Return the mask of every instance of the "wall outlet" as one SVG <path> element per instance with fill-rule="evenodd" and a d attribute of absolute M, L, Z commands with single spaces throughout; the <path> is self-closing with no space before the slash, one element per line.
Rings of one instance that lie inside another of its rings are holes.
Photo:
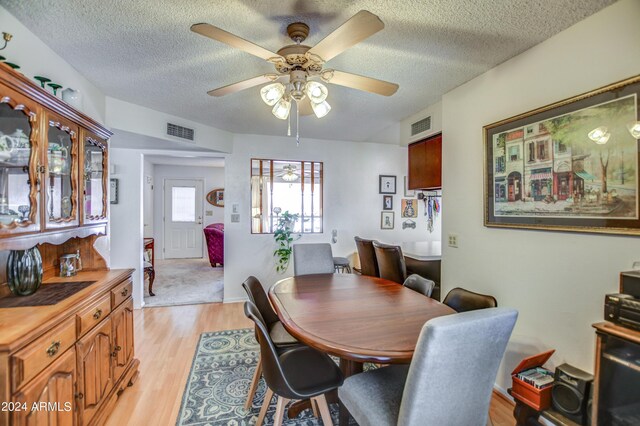
<path fill-rule="evenodd" d="M 448 237 L 448 245 L 451 247 L 457 248 L 458 246 L 458 235 L 456 234 L 449 234 Z"/>
<path fill-rule="evenodd" d="M 240 214 L 232 214 L 231 217 L 231 222 L 234 223 L 239 223 L 240 221 Z"/>

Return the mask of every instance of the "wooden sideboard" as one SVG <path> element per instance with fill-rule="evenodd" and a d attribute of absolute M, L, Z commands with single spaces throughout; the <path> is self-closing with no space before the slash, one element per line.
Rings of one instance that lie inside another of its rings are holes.
<path fill-rule="evenodd" d="M 0 401 L 8 403 L 7 410 L 0 411 L 0 425 L 99 425 L 104 423 L 121 392 L 137 380 L 139 362 L 134 356 L 133 313 L 131 270 L 111 270 L 109 271 L 81 272 L 74 277 L 49 279 L 43 286 L 54 286 L 63 282 L 95 282 L 54 305 L 33 307 L 0 308 Z"/>

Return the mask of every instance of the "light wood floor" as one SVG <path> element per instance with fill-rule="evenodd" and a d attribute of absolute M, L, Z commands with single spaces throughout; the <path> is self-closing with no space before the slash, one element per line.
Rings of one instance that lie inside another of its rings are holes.
<path fill-rule="evenodd" d="M 241 303 L 223 304 L 222 303 L 150 308 L 135 311 L 135 353 L 140 362 L 140 377 L 133 387 L 127 388 L 121 396 L 113 412 L 105 426 L 142 425 L 175 425 L 183 393 L 198 339 L 201 333 L 215 331 L 251 327 L 251 323 L 244 315 Z M 513 426 L 515 422 L 512 415 L 513 406 L 505 400 L 494 395 L 491 406 L 491 416 L 494 426 Z"/>

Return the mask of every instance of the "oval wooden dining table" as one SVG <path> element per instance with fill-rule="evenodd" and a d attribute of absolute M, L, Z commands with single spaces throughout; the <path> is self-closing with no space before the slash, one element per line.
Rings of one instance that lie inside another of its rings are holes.
<path fill-rule="evenodd" d="M 364 362 L 372 362 L 385 364 L 410 363 L 423 325 L 430 319 L 455 313 L 450 307 L 394 282 L 374 277 L 352 274 L 319 274 L 293 277 L 281 280 L 270 288 L 269 297 L 283 325 L 292 336 L 309 346 L 340 358 L 340 367 L 345 377 L 362 372 Z M 289 410 L 289 416 L 295 415 L 299 410 Z M 346 413 L 341 407 L 341 424 Z"/>

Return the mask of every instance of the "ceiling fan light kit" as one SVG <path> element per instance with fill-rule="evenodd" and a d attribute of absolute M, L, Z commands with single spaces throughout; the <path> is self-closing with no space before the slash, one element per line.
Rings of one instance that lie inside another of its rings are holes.
<path fill-rule="evenodd" d="M 270 83 L 260 89 L 260 96 L 266 104 L 273 107 L 272 112 L 275 117 L 282 120 L 289 119 L 292 101 L 296 101 L 296 121 L 303 115 L 315 114 L 318 119 L 327 115 L 332 108 L 326 100 L 328 96 L 328 87 L 313 79 L 319 79 L 326 83 L 335 84 L 354 89 L 387 96 L 393 95 L 399 88 L 397 84 L 332 69 L 323 68 L 325 63 L 354 45 L 361 42 L 384 28 L 384 24 L 379 17 L 365 10 L 361 10 L 313 47 L 301 44 L 309 35 L 309 26 L 299 21 L 287 26 L 287 33 L 295 44 L 285 46 L 275 53 L 212 25 L 204 23 L 192 25 L 191 30 L 196 33 L 221 42 L 261 58 L 272 64 L 275 68 L 277 73 L 266 74 L 209 91 L 210 96 L 222 96 L 263 84 Z M 297 140 L 299 144 L 299 129 L 297 129 Z"/>
<path fill-rule="evenodd" d="M 281 98 L 274 106 L 272 110 L 273 115 L 277 118 L 282 120 L 286 120 L 289 116 L 290 111 L 291 107 L 291 101 L 285 98 Z"/>

